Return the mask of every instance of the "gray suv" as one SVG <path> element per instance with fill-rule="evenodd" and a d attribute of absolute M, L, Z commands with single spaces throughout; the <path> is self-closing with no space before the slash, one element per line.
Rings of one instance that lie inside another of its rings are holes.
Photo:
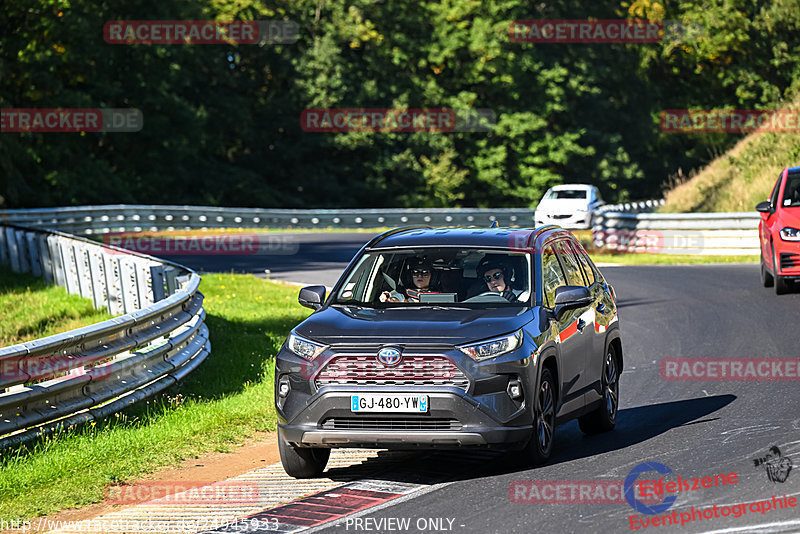
<path fill-rule="evenodd" d="M 545 462 L 551 455 L 555 425 L 577 417 L 584 433 L 606 432 L 615 426 L 623 357 L 614 292 L 573 235 L 555 225 L 534 229 L 409 227 L 392 230 L 374 238 L 359 251 L 326 299 L 324 285 L 302 288 L 298 302 L 316 311 L 294 328 L 276 357 L 275 390 L 281 460 L 287 473 L 298 478 L 318 476 L 326 466 L 331 447 L 418 448 L 498 447 L 518 449 L 534 464 Z"/>

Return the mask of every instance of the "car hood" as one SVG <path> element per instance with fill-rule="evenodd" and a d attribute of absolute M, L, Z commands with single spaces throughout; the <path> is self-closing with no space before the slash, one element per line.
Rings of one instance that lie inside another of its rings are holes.
<path fill-rule="evenodd" d="M 378 309 L 349 306 L 330 306 L 313 314 L 295 328 L 297 334 L 325 344 L 358 343 L 401 344 L 405 342 L 459 344 L 488 338 L 515 331 L 531 321 L 536 316 L 533 310 L 520 307 L 512 307 L 489 309 L 446 309 L 400 308 Z"/>
<path fill-rule="evenodd" d="M 800 229 L 800 207 L 788 207 L 781 210 L 780 218 L 781 222 L 784 226 L 789 226 L 795 228 Z"/>
<path fill-rule="evenodd" d="M 581 209 L 586 210 L 589 204 L 588 199 L 547 199 L 540 202 L 536 209 L 538 211 L 562 213 L 562 214 L 571 213 Z"/>

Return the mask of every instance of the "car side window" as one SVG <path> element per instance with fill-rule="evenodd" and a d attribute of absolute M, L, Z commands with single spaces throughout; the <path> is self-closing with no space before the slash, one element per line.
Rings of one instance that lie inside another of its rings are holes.
<path fill-rule="evenodd" d="M 556 255 L 550 244 L 543 249 L 541 258 L 542 264 L 542 278 L 544 299 L 546 307 L 551 308 L 554 306 L 555 292 L 557 288 L 566 284 L 563 272 Z"/>
<path fill-rule="evenodd" d="M 584 275 L 588 283 L 587 286 L 590 286 L 594 284 L 596 280 L 595 278 L 594 271 L 590 265 L 590 261 L 587 255 L 584 251 L 580 251 L 576 254 L 583 268 Z"/>
<path fill-rule="evenodd" d="M 581 286 L 585 286 L 586 282 L 583 277 L 580 266 L 575 254 L 575 244 L 570 241 L 564 240 L 557 243 L 557 249 L 563 263 L 564 270 L 566 274 L 567 283 L 570 285 Z"/>
<path fill-rule="evenodd" d="M 782 173 L 776 182 L 776 183 L 770 197 L 770 203 L 773 208 L 778 208 L 778 196 L 782 179 Z"/>
<path fill-rule="evenodd" d="M 784 191 L 782 202 L 782 207 L 793 207 L 800 206 L 800 174 L 791 174 L 787 176 L 787 182 Z"/>

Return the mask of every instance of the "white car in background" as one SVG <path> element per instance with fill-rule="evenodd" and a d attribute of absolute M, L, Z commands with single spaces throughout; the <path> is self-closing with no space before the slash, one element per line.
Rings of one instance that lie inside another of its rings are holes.
<path fill-rule="evenodd" d="M 604 204 L 597 187 L 583 184 L 565 184 L 552 187 L 544 194 L 535 211 L 535 225 L 556 224 L 567 229 L 591 229 L 594 211 Z"/>

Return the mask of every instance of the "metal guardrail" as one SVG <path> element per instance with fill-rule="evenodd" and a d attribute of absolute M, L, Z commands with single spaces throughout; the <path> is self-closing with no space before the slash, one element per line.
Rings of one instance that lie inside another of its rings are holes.
<path fill-rule="evenodd" d="M 596 211 L 601 213 L 606 212 L 642 213 L 647 213 L 656 211 L 657 209 L 665 204 L 665 199 L 659 200 L 650 200 L 634 202 L 630 202 L 617 204 L 607 204 L 599 207 Z"/>
<path fill-rule="evenodd" d="M 0 263 L 10 265 L 15 272 L 31 272 L 74 293 L 92 299 L 96 308 L 107 308 L 112 315 L 124 314 L 102 322 L 67 332 L 0 349 L 0 449 L 56 429 L 107 416 L 172 385 L 198 366 L 210 352 L 202 295 L 198 290 L 200 276 L 183 266 L 66 234 L 5 224 L 0 226 Z"/>
<path fill-rule="evenodd" d="M 123 205 L 110 205 L 48 208 L 24 210 L 0 210 L 0 221 L 40 228 L 56 229 L 78 235 L 92 235 L 109 233 L 218 228 L 354 228 L 393 227 L 416 224 L 428 224 L 434 226 L 487 226 L 496 221 L 502 226 L 515 226 L 526 227 L 535 225 L 533 208 L 462 208 L 374 209 L 275 209 L 214 207 L 167 205 Z M 602 206 L 598 211 L 648 212 L 656 210 L 665 201 L 650 200 L 646 201 Z"/>
<path fill-rule="evenodd" d="M 392 227 L 416 224 L 429 224 L 434 226 L 463 225 L 487 226 L 496 220 L 502 226 L 534 226 L 534 210 L 529 208 L 446 208 L 414 209 L 358 209 L 304 210 L 155 205 L 107 205 L 0 211 L 0 221 L 35 227 L 56 229 L 74 234 L 92 235 L 110 233 L 215 228 L 325 228 L 330 227 L 351 228 Z"/>
<path fill-rule="evenodd" d="M 760 251 L 758 231 L 759 214 L 755 212 L 674 214 L 640 214 L 607 212 L 597 215 L 593 229 L 593 239 L 596 247 L 623 252 L 642 252 L 676 254 L 740 255 L 757 255 Z"/>

